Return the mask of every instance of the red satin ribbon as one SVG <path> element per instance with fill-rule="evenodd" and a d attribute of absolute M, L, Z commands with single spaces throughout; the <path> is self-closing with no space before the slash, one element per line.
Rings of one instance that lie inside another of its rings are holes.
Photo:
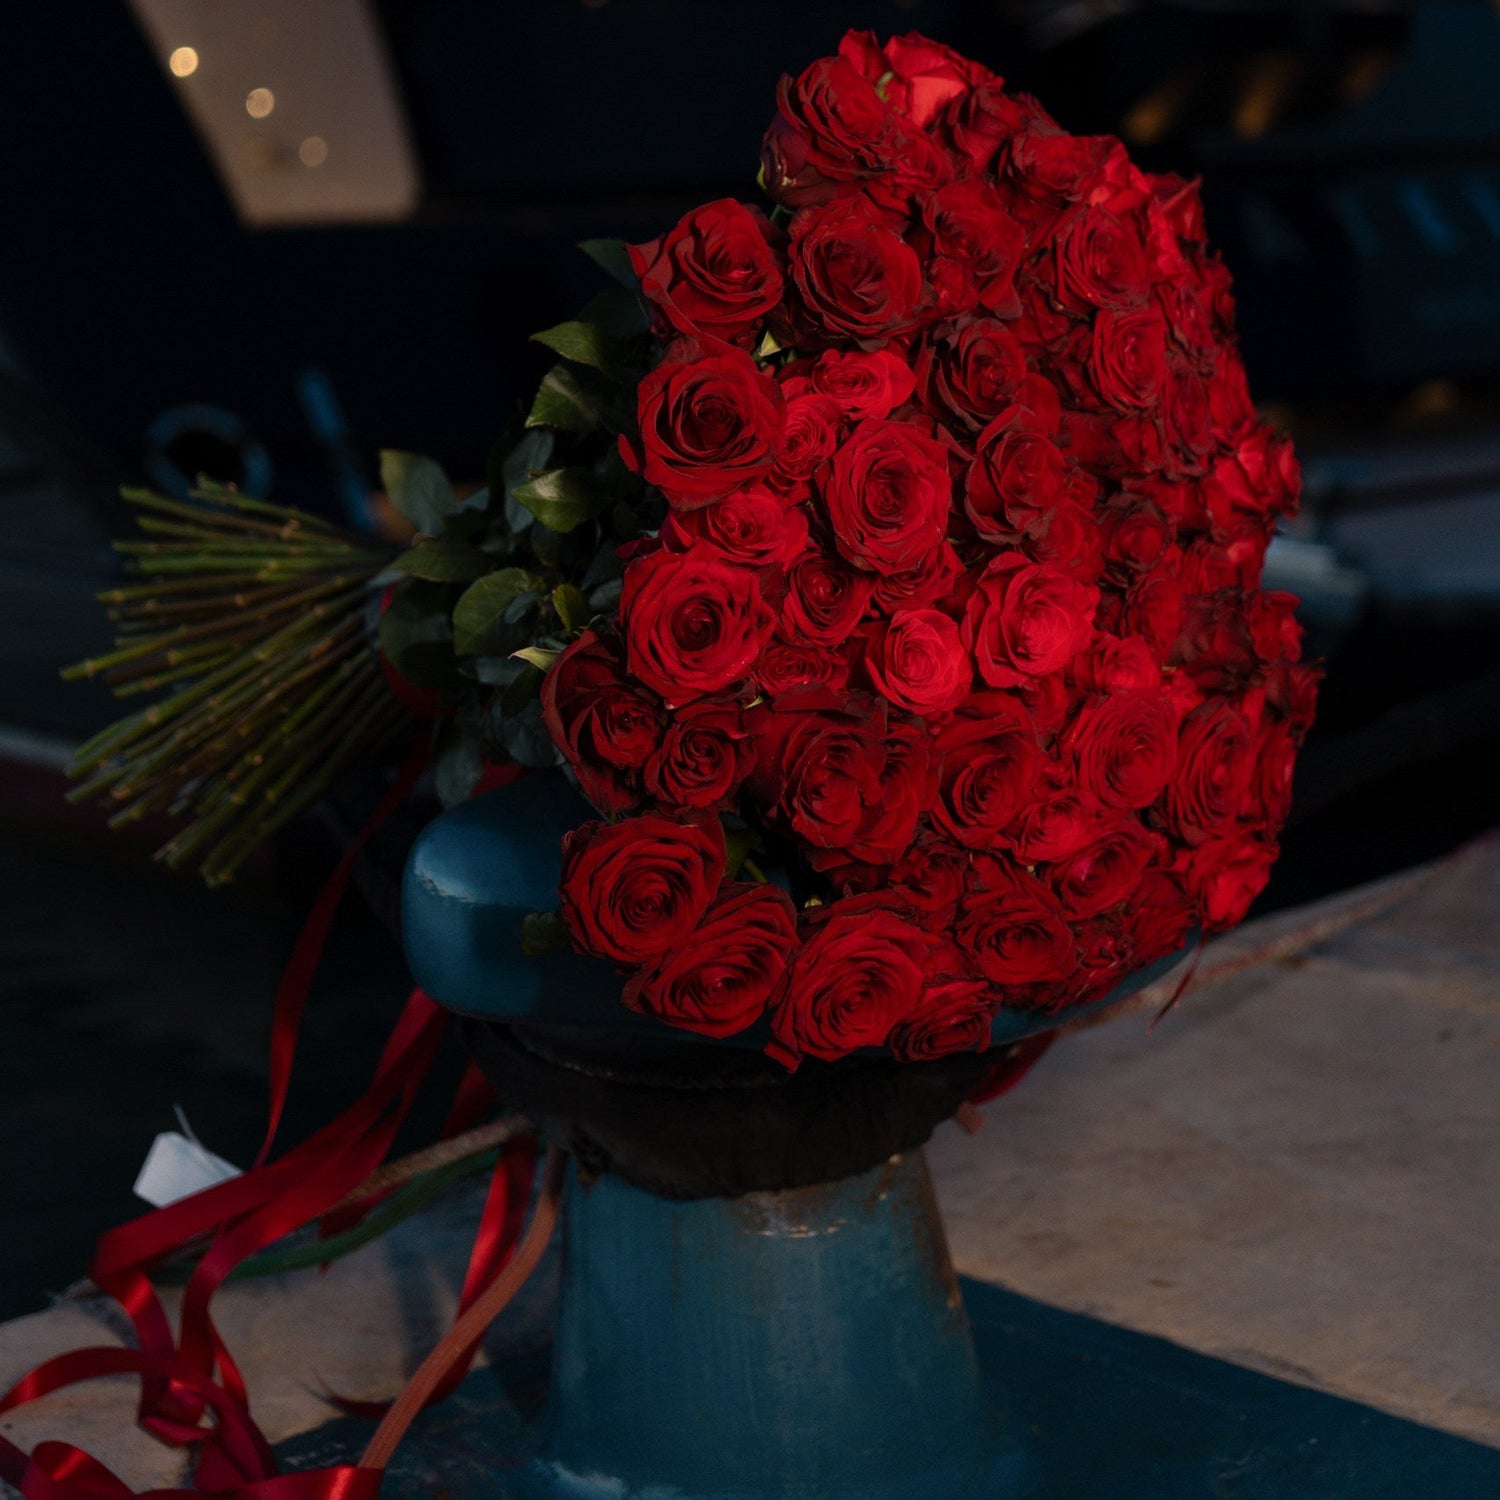
<path fill-rule="evenodd" d="M 310 990 L 335 917 L 350 880 L 358 856 L 371 837 L 408 800 L 427 763 L 430 749 L 424 736 L 415 742 L 398 776 L 368 820 L 352 838 L 310 912 L 282 974 L 274 1004 L 269 1066 L 270 1090 L 267 1131 L 254 1165 L 261 1166 L 269 1157 L 286 1102 L 300 1027 Z"/>

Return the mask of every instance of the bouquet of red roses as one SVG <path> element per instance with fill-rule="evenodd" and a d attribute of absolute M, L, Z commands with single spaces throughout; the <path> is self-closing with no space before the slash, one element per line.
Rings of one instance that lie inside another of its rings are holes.
<path fill-rule="evenodd" d="M 1200 930 L 1234 925 L 1266 881 L 1315 697 L 1289 595 L 1257 586 L 1273 524 L 1296 504 L 1299 472 L 1288 441 L 1255 417 L 1234 340 L 1229 276 L 1207 245 L 1195 183 L 1139 171 L 1113 137 L 1075 137 L 986 69 L 922 38 L 849 33 L 835 55 L 782 82 L 762 158 L 769 212 L 728 199 L 703 205 L 651 244 L 583 246 L 621 284 L 537 339 L 559 354 L 518 432 L 492 456 L 489 489 L 461 499 L 431 460 L 387 453 L 385 485 L 421 537 L 394 560 L 313 520 L 216 492 L 187 542 L 149 543 L 141 553 L 201 550 L 209 676 L 187 687 L 171 631 L 96 665 L 179 683 L 177 695 L 107 732 L 80 760 L 129 816 L 180 795 L 198 818 L 168 849 L 220 879 L 359 747 L 396 733 L 392 701 L 359 637 L 380 589 L 379 660 L 403 704 L 440 717 L 437 787 L 447 801 L 468 796 L 492 761 L 566 767 L 600 816 L 566 842 L 559 913 L 527 924 L 530 947 L 566 941 L 621 968 L 627 1006 L 715 1038 L 762 1025 L 785 1064 L 879 1046 L 912 1060 L 985 1045 L 997 1007 L 1052 1011 L 1099 997 Z M 172 556 L 172 619 L 189 607 L 184 557 Z M 224 605 L 232 583 L 259 612 Z M 174 519 L 184 507 L 137 495 Z"/>
<path fill-rule="evenodd" d="M 629 546 L 617 616 L 584 631 L 550 667 L 541 691 L 546 726 L 601 820 L 566 841 L 561 908 L 575 946 L 622 966 L 628 1006 L 711 1037 L 740 1032 L 769 1012 L 770 1052 L 787 1063 L 881 1045 L 908 1060 L 984 1045 L 998 1005 L 1054 1009 L 1104 994 L 1134 970 L 1179 948 L 1192 928 L 1233 925 L 1266 881 L 1314 694 L 1289 596 L 1257 587 L 1272 525 L 1295 506 L 1299 473 L 1288 442 L 1255 417 L 1234 343 L 1229 277 L 1206 243 L 1196 185 L 1138 171 L 1114 138 L 1074 136 L 984 68 L 924 39 L 848 34 L 837 52 L 781 83 L 761 175 L 771 214 L 725 199 L 696 209 L 657 241 L 628 249 L 656 340 L 619 453 L 668 507 L 658 533 Z"/>

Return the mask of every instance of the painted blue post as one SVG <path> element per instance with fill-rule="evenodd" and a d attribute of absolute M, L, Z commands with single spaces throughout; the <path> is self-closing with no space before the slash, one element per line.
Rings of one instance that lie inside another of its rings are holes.
<path fill-rule="evenodd" d="M 540 1430 L 540 1456 L 503 1480 L 515 1500 L 728 1500 L 732 1497 L 798 1497 L 843 1500 L 1006 1500 L 1018 1459 L 997 1452 L 995 1418 L 983 1406 L 973 1342 L 920 1151 L 840 1182 L 799 1190 L 684 1202 L 660 1200 L 608 1174 L 589 1186 L 572 1177 L 567 1192 L 561 1302 L 551 1392 Z"/>

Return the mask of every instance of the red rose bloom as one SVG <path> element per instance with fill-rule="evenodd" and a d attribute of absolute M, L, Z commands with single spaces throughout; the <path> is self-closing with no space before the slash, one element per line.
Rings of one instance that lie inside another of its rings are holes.
<path fill-rule="evenodd" d="M 766 1051 L 792 1069 L 806 1056 L 833 1061 L 864 1046 L 883 1046 L 894 1027 L 909 1018 L 921 1002 L 925 965 L 932 941 L 923 931 L 887 909 L 840 911 L 841 902 L 806 941 L 789 966 L 772 1014 L 772 1041 Z"/>
<path fill-rule="evenodd" d="M 799 497 L 806 492 L 807 485 L 825 466 L 838 446 L 841 415 L 838 405 L 830 398 L 815 391 L 790 398 L 787 403 L 786 424 L 781 452 L 770 479 L 777 488 Z"/>
<path fill-rule="evenodd" d="M 1050 564 L 1029 564 L 1018 554 L 1001 554 L 985 570 L 965 609 L 962 635 L 984 680 L 995 687 L 1013 687 L 1028 678 L 1044 676 L 1065 668 L 1090 637 L 1099 592 Z"/>
<path fill-rule="evenodd" d="M 1071 918 L 1080 919 L 1095 916 L 1118 905 L 1131 896 L 1155 850 L 1155 842 L 1137 821 L 1122 818 L 1099 831 L 1087 844 L 1057 862 L 1049 872 L 1049 881 L 1063 909 Z"/>
<path fill-rule="evenodd" d="M 831 340 L 843 338 L 869 349 L 880 348 L 895 331 L 911 323 L 922 294 L 922 270 L 917 255 L 881 213 L 864 200 L 844 200 L 822 208 L 801 210 L 791 223 L 791 275 L 805 313 Z"/>
<path fill-rule="evenodd" d="M 705 1036 L 726 1037 L 741 1032 L 761 1017 L 784 975 L 788 957 L 797 946 L 795 911 L 787 895 L 771 885 L 727 884 L 700 924 L 650 969 L 634 977 L 625 986 L 623 999 L 631 1009 Z"/>
<path fill-rule="evenodd" d="M 766 475 L 780 452 L 785 422 L 784 402 L 777 384 L 744 351 L 724 345 L 704 346 L 684 339 L 673 348 L 671 357 L 642 381 L 637 396 L 638 436 L 619 440 L 626 464 L 660 489 L 670 503 L 685 510 L 703 506 Z"/>
<path fill-rule="evenodd" d="M 753 667 L 753 680 L 762 693 L 772 699 L 801 688 L 815 686 L 841 692 L 848 680 L 850 666 L 843 656 L 829 650 L 809 644 L 773 639 L 763 650 Z"/>
<path fill-rule="evenodd" d="M 1031 718 L 1016 698 L 992 692 L 974 700 L 969 713 L 954 720 L 938 736 L 936 746 L 941 759 L 939 795 L 931 810 L 935 824 L 958 843 L 974 849 L 990 849 L 1033 797 L 1042 759 Z"/>
<path fill-rule="evenodd" d="M 990 319 L 963 320 L 953 329 L 935 335 L 918 356 L 917 371 L 928 410 L 963 433 L 977 433 L 1008 407 L 1027 374 L 1025 351 L 1020 341 L 1006 324 Z"/>
<path fill-rule="evenodd" d="M 1106 308 L 1095 317 L 1090 358 L 1090 374 L 1101 399 L 1121 411 L 1150 408 L 1157 402 L 1167 376 L 1165 326 L 1159 313 L 1150 307 L 1119 312 Z"/>
<path fill-rule="evenodd" d="M 1094 308 L 1123 309 L 1141 304 L 1150 290 L 1150 275 L 1137 228 L 1105 209 L 1088 207 L 1071 219 L 1056 241 L 1056 296 L 1065 306 L 1083 314 Z"/>
<path fill-rule="evenodd" d="M 870 599 L 871 581 L 837 558 L 815 549 L 798 558 L 787 573 L 788 590 L 782 605 L 783 633 L 795 640 L 800 638 L 815 646 L 836 647 L 848 639 L 863 616 Z"/>
<path fill-rule="evenodd" d="M 586 953 L 629 966 L 649 962 L 680 943 L 696 926 L 716 893 L 724 871 L 725 847 L 722 831 L 716 821 L 704 825 L 682 824 L 649 813 L 612 825 L 589 823 L 564 837 L 560 893 L 562 913 L 576 946 Z"/>
<path fill-rule="evenodd" d="M 1018 867 L 995 859 L 987 861 L 981 884 L 962 904 L 956 935 L 960 946 L 969 953 L 983 975 L 992 982 L 1009 988 L 1067 980 L 1078 967 L 1078 954 L 1074 936 L 1055 896 L 1041 883 Z"/>
<path fill-rule="evenodd" d="M 877 690 L 898 707 L 920 715 L 940 714 L 956 708 L 969 694 L 973 675 L 972 661 L 961 642 L 958 627 L 949 617 L 934 609 L 899 610 L 889 621 L 872 626 L 866 642 L 865 668 Z"/>
<path fill-rule="evenodd" d="M 1077 853 L 1092 841 L 1109 819 L 1104 807 L 1091 793 L 1066 784 L 1041 799 L 1027 804 L 1015 821 L 1010 835 L 1017 855 L 1026 864 L 1062 861 Z"/>
<path fill-rule="evenodd" d="M 888 351 L 826 350 L 814 363 L 811 374 L 813 388 L 834 400 L 844 415 L 851 420 L 884 419 L 911 397 L 916 385 L 916 378 L 909 363 Z"/>
<path fill-rule="evenodd" d="M 680 552 L 661 550 L 633 559 L 626 569 L 619 611 L 630 673 L 676 706 L 721 690 L 746 676 L 775 620 L 762 596 L 756 574 L 729 562 L 711 545 L 699 542 Z"/>
<path fill-rule="evenodd" d="M 1184 722 L 1180 738 L 1178 767 L 1167 789 L 1164 809 L 1176 835 L 1189 845 L 1197 845 L 1217 835 L 1226 833 L 1242 808 L 1255 767 L 1253 735 L 1244 717 L 1228 705 L 1213 701 L 1193 711 Z"/>
<path fill-rule="evenodd" d="M 777 94 L 778 112 L 762 144 L 762 165 L 766 191 L 776 201 L 791 207 L 825 202 L 845 187 L 883 172 L 899 153 L 903 140 L 891 111 L 872 84 L 843 58 L 825 58 L 812 63 L 798 78 L 782 77 Z"/>
<path fill-rule="evenodd" d="M 628 680 L 619 646 L 587 631 L 568 647 L 544 678 L 541 689 L 543 720 L 553 741 L 572 767 L 584 796 L 600 812 L 611 815 L 632 809 L 641 803 L 641 769 L 658 744 L 662 733 L 662 705 L 655 695 Z"/>
<path fill-rule="evenodd" d="M 1077 768 L 1078 785 L 1101 804 L 1112 809 L 1141 809 L 1156 801 L 1172 776 L 1178 761 L 1178 713 L 1170 698 L 1156 689 L 1115 692 L 1085 707 L 1066 734 L 1063 745 Z"/>
<path fill-rule="evenodd" d="M 1026 248 L 1026 233 L 993 187 L 976 178 L 967 178 L 944 185 L 926 197 L 922 207 L 922 221 L 932 236 L 935 255 L 961 265 L 981 307 L 990 312 L 1009 316 L 1020 310 L 1012 282 L 1016 267 Z"/>
<path fill-rule="evenodd" d="M 739 702 L 702 700 L 678 710 L 669 722 L 659 746 L 645 762 L 644 783 L 652 795 L 661 802 L 677 809 L 727 809 L 753 764 L 755 753 Z"/>
<path fill-rule="evenodd" d="M 1202 911 L 1204 932 L 1211 933 L 1228 929 L 1242 921 L 1254 899 L 1265 887 L 1278 851 L 1276 843 L 1252 838 L 1223 837 L 1210 840 L 1179 857 L 1179 866 L 1189 887 L 1194 891 Z"/>
<path fill-rule="evenodd" d="M 627 247 L 643 295 L 670 328 L 686 334 L 700 333 L 729 342 L 750 342 L 758 324 L 781 300 L 783 280 L 775 243 L 781 237 L 764 215 L 731 199 L 720 199 L 689 212 L 670 233 L 646 244 Z"/>
<path fill-rule="evenodd" d="M 918 839 L 886 873 L 885 884 L 907 904 L 924 927 L 936 931 L 948 926 L 970 879 L 970 856 L 968 850 L 935 835 L 927 835 Z"/>
<path fill-rule="evenodd" d="M 902 1062 L 922 1062 L 960 1052 L 987 1050 L 990 1041 L 993 1002 L 989 983 L 978 978 L 957 977 L 934 980 L 924 990 L 918 1012 L 894 1028 L 889 1039 L 892 1054 Z"/>
<path fill-rule="evenodd" d="M 914 567 L 943 540 L 951 505 L 952 484 L 943 447 L 907 423 L 866 421 L 859 424 L 834 457 L 824 495 L 839 551 L 858 568 L 887 575 Z"/>
<path fill-rule="evenodd" d="M 839 54 L 879 88 L 887 103 L 918 125 L 926 128 L 950 101 L 965 94 L 970 87 L 994 78 L 986 68 L 915 32 L 892 38 L 882 48 L 872 32 L 848 32 L 839 44 Z"/>
<path fill-rule="evenodd" d="M 729 560 L 750 567 L 783 566 L 799 555 L 806 547 L 808 532 L 807 516 L 801 508 L 787 505 L 781 497 L 764 486 L 734 492 L 704 509 L 669 513 L 661 529 L 661 539 L 671 550 L 686 551 L 698 540 L 712 545 Z"/>
<path fill-rule="evenodd" d="M 1014 404 L 992 421 L 975 442 L 975 457 L 967 473 L 965 511 L 982 540 L 1005 543 L 1045 518 L 1063 499 L 1067 474 L 1064 456 L 1042 429 L 1042 423 L 1031 409 Z"/>

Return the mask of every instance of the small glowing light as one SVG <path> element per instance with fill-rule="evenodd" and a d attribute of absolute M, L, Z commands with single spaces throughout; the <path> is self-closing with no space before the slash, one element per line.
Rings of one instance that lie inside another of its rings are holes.
<path fill-rule="evenodd" d="M 328 159 L 328 144 L 321 136 L 310 136 L 302 141 L 299 148 L 299 158 L 306 167 L 313 168 L 320 166 Z"/>
<path fill-rule="evenodd" d="M 246 98 L 245 107 L 250 116 L 257 119 L 263 119 L 271 115 L 275 107 L 275 96 L 269 88 L 259 87 L 250 91 Z"/>
<path fill-rule="evenodd" d="M 197 51 L 190 46 L 180 46 L 172 51 L 168 60 L 169 69 L 176 77 L 183 78 L 191 76 L 198 68 L 200 60 Z"/>

